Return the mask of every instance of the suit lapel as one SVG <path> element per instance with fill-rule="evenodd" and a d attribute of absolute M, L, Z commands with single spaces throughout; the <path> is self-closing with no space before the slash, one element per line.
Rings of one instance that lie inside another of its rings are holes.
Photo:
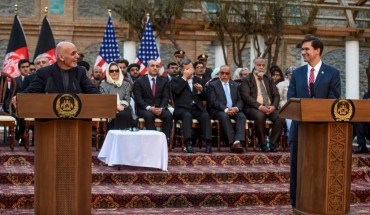
<path fill-rule="evenodd" d="M 151 79 L 151 77 L 149 81 L 149 77 L 148 73 L 145 77 L 146 80 L 144 80 L 144 83 L 147 89 L 150 94 L 150 95 L 154 96 L 152 95 L 151 82 L 150 84 Z"/>
<path fill-rule="evenodd" d="M 236 103 L 237 99 L 236 94 L 237 96 L 237 84 L 233 82 L 230 80 L 229 83 L 230 91 L 233 105 Z"/>
<path fill-rule="evenodd" d="M 314 85 L 316 89 L 317 87 L 322 79 L 323 79 L 325 72 L 326 66 L 323 62 L 318 72 L 318 75 L 317 75 Z"/>
<path fill-rule="evenodd" d="M 56 63 L 51 67 L 52 70 L 51 75 L 54 81 L 55 86 L 56 86 L 58 93 L 60 93 L 64 92 L 63 82 L 62 79 L 61 72 L 57 66 Z M 59 81 L 55 81 L 56 80 L 61 80 Z"/>

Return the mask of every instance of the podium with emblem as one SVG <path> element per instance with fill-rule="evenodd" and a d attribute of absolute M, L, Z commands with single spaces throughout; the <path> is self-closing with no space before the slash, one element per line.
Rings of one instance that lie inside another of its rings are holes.
<path fill-rule="evenodd" d="M 353 130 L 351 122 L 357 122 L 370 121 L 370 114 L 368 110 L 369 105 L 369 101 L 363 100 L 345 100 L 323 99 L 298 99 L 292 98 L 280 111 L 280 117 L 286 118 L 298 121 L 298 153 L 297 176 L 297 194 L 295 214 L 348 214 L 350 210 L 351 164 L 352 166 L 352 148 Z"/>
<path fill-rule="evenodd" d="M 17 94 L 17 113 L 20 118 L 35 118 L 35 214 L 43 215 L 58 214 L 67 214 L 71 215 L 86 214 L 91 214 L 92 154 L 92 135 L 91 118 L 114 118 L 116 111 L 116 95 L 69 94 Z"/>

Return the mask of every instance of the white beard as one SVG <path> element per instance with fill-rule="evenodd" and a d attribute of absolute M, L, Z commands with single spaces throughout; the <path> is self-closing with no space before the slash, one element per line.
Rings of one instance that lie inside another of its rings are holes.
<path fill-rule="evenodd" d="M 260 71 L 254 70 L 254 72 L 257 76 L 262 77 L 264 76 L 265 72 L 266 71 Z"/>

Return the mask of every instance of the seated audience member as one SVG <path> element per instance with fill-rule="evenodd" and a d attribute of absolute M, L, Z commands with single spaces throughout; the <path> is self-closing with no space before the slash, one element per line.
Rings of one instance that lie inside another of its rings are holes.
<path fill-rule="evenodd" d="M 355 154 L 365 153 L 369 153 L 369 151 L 367 148 L 366 143 L 366 139 L 370 140 L 370 122 L 355 122 L 354 125 L 355 133 L 357 137 L 358 148 L 355 150 L 354 151 Z M 368 91 L 364 94 L 363 99 L 370 99 L 370 68 L 367 69 L 368 87 Z"/>
<path fill-rule="evenodd" d="M 30 75 L 36 72 L 36 68 L 34 63 L 32 62 L 30 62 L 30 69 L 29 67 L 30 71 L 30 74 L 28 75 Z"/>
<path fill-rule="evenodd" d="M 130 64 L 127 68 L 128 73 L 129 72 L 132 82 L 135 82 L 140 76 L 140 65 L 135 63 Z"/>
<path fill-rule="evenodd" d="M 93 70 L 91 81 L 99 90 L 101 79 L 102 79 L 103 71 L 101 67 L 99 66 L 95 66 Z"/>
<path fill-rule="evenodd" d="M 170 83 L 171 85 L 171 89 L 174 101 L 174 109 L 173 116 L 175 120 L 182 120 L 183 136 L 185 141 L 187 153 L 193 153 L 195 152 L 192 146 L 192 118 L 197 119 L 200 124 L 203 136 L 206 142 L 206 153 L 212 153 L 211 130 L 210 117 L 203 104 L 202 100 L 206 100 L 206 96 L 204 92 L 204 84 L 203 80 L 193 75 L 194 71 L 194 67 L 190 59 L 185 58 L 180 64 L 180 69 L 183 77 L 177 77 L 172 79 Z"/>
<path fill-rule="evenodd" d="M 253 61 L 254 67 L 251 74 L 242 80 L 240 87 L 240 92 L 244 105 L 244 112 L 248 119 L 254 120 L 255 132 L 260 146 L 263 152 L 271 151 L 276 153 L 280 137 L 284 124 L 284 119 L 279 117 L 278 105 L 280 97 L 275 84 L 266 74 L 266 66 L 264 58 L 258 57 Z M 269 118 L 273 123 L 270 138 L 270 146 L 267 145 L 266 134 L 266 119 Z"/>
<path fill-rule="evenodd" d="M 280 68 L 276 65 L 273 65 L 270 69 L 270 74 L 272 79 L 275 84 L 275 85 L 283 81 L 284 81 L 284 77 L 282 72 Z"/>
<path fill-rule="evenodd" d="M 237 68 L 233 74 L 233 76 L 232 80 L 240 80 L 247 76 L 249 73 L 250 75 L 250 72 L 248 68 Z"/>
<path fill-rule="evenodd" d="M 206 81 L 210 80 L 211 78 L 211 74 L 213 70 L 211 68 L 207 67 L 208 59 L 208 55 L 204 54 L 202 54 L 197 57 L 197 60 L 203 63 L 204 67 L 204 74 L 203 76 Z"/>
<path fill-rule="evenodd" d="M 177 63 L 174 62 L 170 62 L 167 66 L 167 76 L 170 81 L 173 78 L 178 76 L 179 74 L 178 70 L 178 66 Z"/>
<path fill-rule="evenodd" d="M 125 79 L 130 81 L 132 85 L 132 80 L 129 73 L 127 72 L 127 68 L 129 64 L 128 60 L 121 58 L 114 61 L 119 65 L 119 66 L 123 74 Z"/>
<path fill-rule="evenodd" d="M 21 90 L 22 92 L 25 91 L 30 84 L 36 76 L 36 71 L 39 69 L 50 65 L 49 59 L 44 55 L 42 54 L 38 56 L 37 56 L 34 61 L 35 68 L 35 72 L 25 77 L 22 84 Z"/>
<path fill-rule="evenodd" d="M 29 61 L 26 59 L 21 59 L 18 63 L 18 70 L 20 71 L 20 75 L 19 76 L 14 78 L 14 79 L 16 83 L 16 87 L 11 81 L 10 92 L 12 92 L 14 88 L 15 87 L 15 90 L 16 94 L 22 91 L 21 89 L 22 89 L 23 80 L 28 76 L 30 72 L 29 69 Z M 14 139 L 19 140 L 19 145 L 24 145 L 25 141 L 25 123 L 24 119 L 20 118 L 17 118 L 17 125 L 15 134 L 16 138 Z"/>
<path fill-rule="evenodd" d="M 291 66 L 287 68 L 285 73 L 286 77 L 287 78 L 283 81 L 278 83 L 277 86 L 279 93 L 280 96 L 279 109 L 283 106 L 284 106 L 287 101 L 287 94 L 290 82 L 291 77 L 293 72 L 297 67 L 293 66 Z"/>
<path fill-rule="evenodd" d="M 286 78 L 284 81 L 280 82 L 276 85 L 278 89 L 280 97 L 279 108 L 280 109 L 286 104 L 287 100 L 287 94 L 290 82 L 291 77 L 293 73 L 293 72 L 296 68 L 295 66 L 291 66 L 287 68 L 285 73 L 286 77 Z M 289 137 L 290 126 L 292 121 L 291 119 L 285 119 L 286 125 L 286 135 Z"/>
<path fill-rule="evenodd" d="M 209 111 L 212 118 L 221 122 L 223 132 L 227 135 L 228 142 L 231 147 L 231 151 L 237 153 L 242 153 L 243 149 L 240 142 L 245 140 L 245 131 L 246 117 L 242 111 L 243 109 L 243 102 L 241 99 L 239 91 L 239 86 L 235 81 L 230 80 L 231 74 L 231 68 L 225 65 L 220 67 L 220 79 L 211 82 L 208 87 L 207 91 Z M 236 122 L 235 130 L 231 123 L 230 119 L 234 119 Z"/>
<path fill-rule="evenodd" d="M 160 62 L 151 59 L 148 63 L 148 73 L 135 81 L 133 89 L 134 98 L 137 108 L 137 115 L 145 120 L 145 125 L 146 129 L 151 130 L 156 130 L 155 123 L 154 124 L 155 118 L 160 118 L 163 122 L 162 132 L 165 133 L 168 141 L 170 138 L 170 134 L 172 126 L 172 116 L 169 110 L 167 109 L 170 97 L 169 85 L 169 81 L 164 77 L 158 75 L 160 68 Z"/>
<path fill-rule="evenodd" d="M 131 112 L 131 106 L 129 105 L 130 99 L 130 95 L 131 87 L 130 83 L 124 80 L 123 75 L 117 63 L 113 62 L 108 65 L 106 75 L 106 81 L 101 83 L 100 90 L 102 94 L 117 94 L 117 109 L 116 118 L 111 121 L 111 125 L 109 127 L 112 129 L 125 129 L 133 127 L 133 124 Z"/>
<path fill-rule="evenodd" d="M 196 76 L 201 79 L 205 79 L 204 74 L 204 70 L 205 68 L 203 62 L 198 61 L 196 62 L 195 62 L 193 66 L 194 66 L 194 76 Z"/>

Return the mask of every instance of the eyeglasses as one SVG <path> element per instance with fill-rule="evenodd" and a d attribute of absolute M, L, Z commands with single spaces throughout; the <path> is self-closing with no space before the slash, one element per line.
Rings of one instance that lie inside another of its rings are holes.
<path fill-rule="evenodd" d="M 230 72 L 220 72 L 220 75 L 230 75 Z"/>
<path fill-rule="evenodd" d="M 120 71 L 117 69 L 113 70 L 109 70 L 109 73 L 118 73 Z"/>
<path fill-rule="evenodd" d="M 152 65 L 149 66 L 152 67 L 160 68 L 160 65 L 156 65 L 152 64 Z"/>
<path fill-rule="evenodd" d="M 139 71 L 139 69 L 137 68 L 131 68 L 130 71 Z"/>

